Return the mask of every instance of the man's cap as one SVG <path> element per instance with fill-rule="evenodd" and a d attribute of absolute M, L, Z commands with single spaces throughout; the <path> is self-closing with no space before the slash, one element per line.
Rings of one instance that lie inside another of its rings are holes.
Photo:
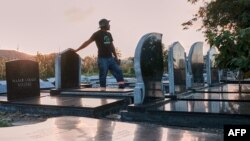
<path fill-rule="evenodd" d="M 110 20 L 108 20 L 104 18 L 105 19 L 101 19 L 99 22 L 99 27 L 102 28 L 100 27 L 104 27 L 108 25 L 109 25 Z"/>

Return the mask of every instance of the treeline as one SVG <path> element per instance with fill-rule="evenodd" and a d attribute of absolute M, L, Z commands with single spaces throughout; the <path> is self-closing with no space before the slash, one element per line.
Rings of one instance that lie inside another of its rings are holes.
<path fill-rule="evenodd" d="M 54 54 L 44 55 L 40 53 L 36 53 L 38 54 L 34 57 L 34 61 L 38 62 L 39 66 L 39 72 L 40 78 L 45 80 L 46 79 L 50 77 L 55 77 L 55 59 L 57 54 L 53 53 Z M 98 74 L 97 57 L 95 56 L 88 56 L 82 59 L 82 74 L 85 75 L 89 76 L 90 75 L 96 75 Z M 122 61 L 121 66 L 125 76 L 135 76 L 133 66 L 133 58 L 128 58 L 130 59 L 124 60 Z M 9 61 L 11 61 L 14 59 L 0 58 L 0 80 L 5 80 L 6 78 L 6 70 L 5 63 Z"/>

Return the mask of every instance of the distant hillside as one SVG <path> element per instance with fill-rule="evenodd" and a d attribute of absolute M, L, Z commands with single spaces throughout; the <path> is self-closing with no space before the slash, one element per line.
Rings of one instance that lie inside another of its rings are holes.
<path fill-rule="evenodd" d="M 11 59 L 10 60 L 14 59 L 12 60 L 17 59 L 21 59 L 30 60 L 34 60 L 35 58 L 34 56 L 24 53 L 13 50 L 0 50 L 0 59 L 9 59 L 7 60 Z"/>

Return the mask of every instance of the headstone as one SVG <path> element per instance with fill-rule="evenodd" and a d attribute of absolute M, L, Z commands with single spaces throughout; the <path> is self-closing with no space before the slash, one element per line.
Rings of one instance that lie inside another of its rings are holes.
<path fill-rule="evenodd" d="M 204 65 L 203 48 L 203 43 L 201 42 L 195 42 L 191 47 L 191 48 L 189 52 L 188 59 L 188 73 L 191 77 L 192 76 L 189 83 L 191 83 L 190 87 L 189 88 L 201 87 L 204 86 L 204 79 L 203 75 L 204 69 Z"/>
<path fill-rule="evenodd" d="M 169 79 L 169 91 L 170 95 L 173 95 L 181 93 L 185 91 L 186 91 L 186 63 L 185 51 L 181 44 L 178 42 L 174 42 L 170 47 L 169 49 L 168 58 Z"/>
<path fill-rule="evenodd" d="M 216 69 L 215 62 L 215 58 L 217 54 L 218 56 L 218 53 L 215 47 L 212 47 L 212 49 L 211 47 L 207 53 L 206 64 L 207 81 L 207 83 L 209 86 L 214 84 L 218 84 L 220 82 L 219 75 L 219 71 L 217 67 Z"/>
<path fill-rule="evenodd" d="M 56 89 L 74 88 L 78 88 L 80 87 L 81 73 L 81 59 L 79 55 L 72 49 L 68 49 L 57 55 L 56 60 L 55 66 L 56 70 L 55 74 L 56 78 Z"/>
<path fill-rule="evenodd" d="M 158 33 L 148 33 L 141 38 L 136 48 L 134 60 L 134 67 L 137 81 L 136 82 L 134 92 L 134 103 L 137 104 L 141 104 L 149 102 L 153 100 L 160 99 L 164 99 L 164 96 L 162 90 L 162 86 L 161 81 L 163 73 L 163 59 L 162 44 L 161 39 L 162 41 L 162 34 Z"/>
<path fill-rule="evenodd" d="M 8 100 L 15 100 L 29 97 L 40 96 L 39 71 L 38 63 L 34 61 L 28 60 L 14 60 L 16 61 L 12 61 L 6 62 L 6 72 L 7 92 L 7 96 Z"/>

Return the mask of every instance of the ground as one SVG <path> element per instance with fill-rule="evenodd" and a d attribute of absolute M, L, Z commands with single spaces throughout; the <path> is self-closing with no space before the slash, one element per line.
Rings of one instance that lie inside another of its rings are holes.
<path fill-rule="evenodd" d="M 30 124 L 41 122 L 45 121 L 48 117 L 48 116 L 33 114 L 25 114 L 17 112 L 14 113 L 0 112 L 0 127 L 16 126 Z"/>

